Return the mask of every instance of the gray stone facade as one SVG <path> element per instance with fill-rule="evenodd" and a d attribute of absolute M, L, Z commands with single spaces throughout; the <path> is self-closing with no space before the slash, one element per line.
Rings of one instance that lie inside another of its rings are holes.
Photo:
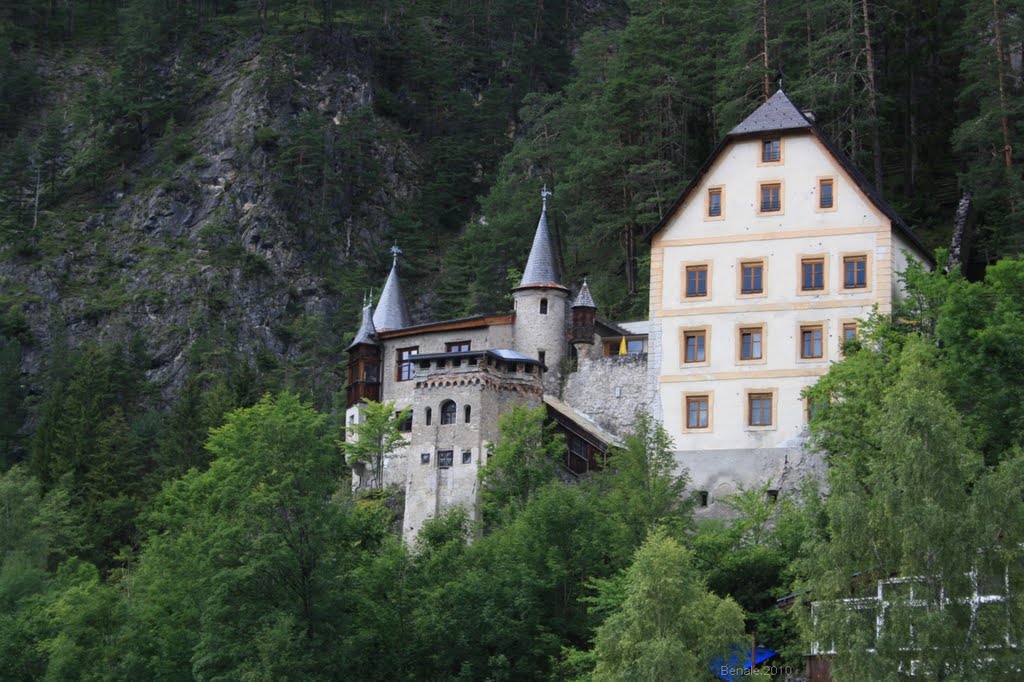
<path fill-rule="evenodd" d="M 590 354 L 579 354 L 576 371 L 567 375 L 561 397 L 562 401 L 590 419 L 603 429 L 619 436 L 628 432 L 638 410 L 649 410 L 649 404 L 646 354 L 615 356 L 594 356 Z"/>
<path fill-rule="evenodd" d="M 450 506 L 463 505 L 475 519 L 478 513 L 479 469 L 486 461 L 489 446 L 498 436 L 498 417 L 516 405 L 538 406 L 542 397 L 542 378 L 538 366 L 522 362 L 506 361 L 482 353 L 479 357 L 428 360 L 417 364 L 413 403 L 419 411 L 419 418 L 414 420 L 409 446 L 398 456 L 404 463 L 402 480 L 406 491 L 406 504 L 402 535 L 410 539 L 415 537 L 425 521 Z M 454 419 L 446 423 L 444 408 L 446 404 L 454 404 Z M 430 409 L 430 424 L 425 414 Z"/>

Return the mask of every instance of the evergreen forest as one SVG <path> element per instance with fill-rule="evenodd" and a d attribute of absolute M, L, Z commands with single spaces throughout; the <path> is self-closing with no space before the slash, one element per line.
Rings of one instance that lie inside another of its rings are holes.
<path fill-rule="evenodd" d="M 1024 7 L 1019 0 L 479 0 L 3 0 L 0 7 L 0 675 L 5 679 L 712 680 L 709 663 L 756 641 L 780 653 L 775 662 L 800 671 L 811 648 L 830 642 L 836 680 L 894 680 L 914 668 L 919 679 L 1006 680 L 1024 667 L 1024 403 L 1021 399 L 1024 323 Z M 724 134 L 780 87 L 839 146 L 938 257 L 934 272 L 913 267 L 905 274 L 908 296 L 891 315 L 873 317 L 808 396 L 811 440 L 828 455 L 828 481 L 770 501 L 762 489 L 742 490 L 728 501 L 732 522 L 698 520 L 665 431 L 643 414 L 604 470 L 572 486 L 557 480 L 560 443 L 538 413 L 515 409 L 500 422 L 503 436 L 482 473 L 483 519 L 475 523 L 457 508 L 435 518 L 409 544 L 397 536 L 402 499 L 391 489 L 353 496 L 346 460 L 365 456 L 344 442 L 345 348 L 354 336 L 363 299 L 380 291 L 396 244 L 415 322 L 507 311 L 540 214 L 540 187 L 552 188 L 549 216 L 566 283 L 588 278 L 601 316 L 617 321 L 647 317 L 649 264 L 646 238 Z M 828 606 L 872 594 L 877 582 L 915 575 L 914 596 L 893 603 L 885 636 L 877 637 L 872 613 Z M 983 608 L 937 608 L 983 588 L 1009 595 Z"/>

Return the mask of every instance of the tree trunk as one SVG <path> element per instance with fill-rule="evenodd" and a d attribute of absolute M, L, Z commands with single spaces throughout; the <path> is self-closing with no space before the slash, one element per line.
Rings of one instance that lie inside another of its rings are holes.
<path fill-rule="evenodd" d="M 768 38 L 767 15 L 767 0 L 761 0 L 760 7 L 761 17 L 762 49 L 762 61 L 763 77 L 762 90 L 763 98 L 766 102 L 770 96 L 769 65 L 769 51 Z"/>
<path fill-rule="evenodd" d="M 34 204 L 33 219 L 33 228 L 32 233 L 34 239 L 37 233 L 39 208 L 40 190 L 40 169 L 37 168 Z"/>
<path fill-rule="evenodd" d="M 883 179 L 879 122 L 873 53 L 868 6 L 868 0 L 861 0 L 861 6 L 863 18 L 863 33 L 865 42 L 866 74 L 868 97 L 868 105 L 871 124 L 872 149 L 874 166 L 875 184 L 877 190 L 881 192 L 883 188 Z"/>
<path fill-rule="evenodd" d="M 997 61 L 996 68 L 1000 106 L 1000 120 L 1003 142 L 1004 163 L 1007 168 L 1012 167 L 1012 148 L 1010 143 L 1007 101 L 1004 80 L 1004 52 L 1002 40 L 1002 18 L 997 0 L 992 0 L 993 10 L 993 27 Z"/>

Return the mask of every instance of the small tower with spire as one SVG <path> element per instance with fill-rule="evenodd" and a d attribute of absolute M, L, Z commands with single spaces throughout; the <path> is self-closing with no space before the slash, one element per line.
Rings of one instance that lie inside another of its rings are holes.
<path fill-rule="evenodd" d="M 398 256 L 403 252 L 396 244 L 391 247 L 393 258 L 393 264 L 372 317 L 373 323 L 377 331 L 386 331 L 405 328 L 411 325 L 410 316 L 400 286 L 398 274 Z"/>
<path fill-rule="evenodd" d="M 588 281 L 585 277 L 581 288 L 572 306 L 572 326 L 570 336 L 570 340 L 575 347 L 578 356 L 583 356 L 587 346 L 593 345 L 594 341 L 596 312 L 597 308 L 588 286 Z"/>
<path fill-rule="evenodd" d="M 364 296 L 361 325 L 353 341 L 346 350 L 348 354 L 348 364 L 346 394 L 346 408 L 356 407 L 364 398 L 378 402 L 381 397 L 381 369 L 382 348 L 377 336 L 372 314 L 372 306 L 369 299 Z"/>
<path fill-rule="evenodd" d="M 515 307 L 514 346 L 517 351 L 541 360 L 548 369 L 544 382 L 545 390 L 550 393 L 557 392 L 562 364 L 567 352 L 566 324 L 567 320 L 569 290 L 561 284 L 556 256 L 549 230 L 547 216 L 547 203 L 551 193 L 545 185 L 541 192 L 542 208 L 531 249 L 520 284 L 512 291 Z"/>

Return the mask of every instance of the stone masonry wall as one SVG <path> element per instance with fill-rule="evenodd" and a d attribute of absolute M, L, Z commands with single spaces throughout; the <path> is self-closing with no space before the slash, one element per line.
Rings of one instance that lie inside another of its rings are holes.
<path fill-rule="evenodd" d="M 568 376 L 561 398 L 566 403 L 587 416 L 604 429 L 616 435 L 622 436 L 628 432 L 634 420 L 636 412 L 641 409 L 649 410 L 647 363 L 647 355 L 612 356 L 593 358 L 581 354 L 577 370 Z"/>

